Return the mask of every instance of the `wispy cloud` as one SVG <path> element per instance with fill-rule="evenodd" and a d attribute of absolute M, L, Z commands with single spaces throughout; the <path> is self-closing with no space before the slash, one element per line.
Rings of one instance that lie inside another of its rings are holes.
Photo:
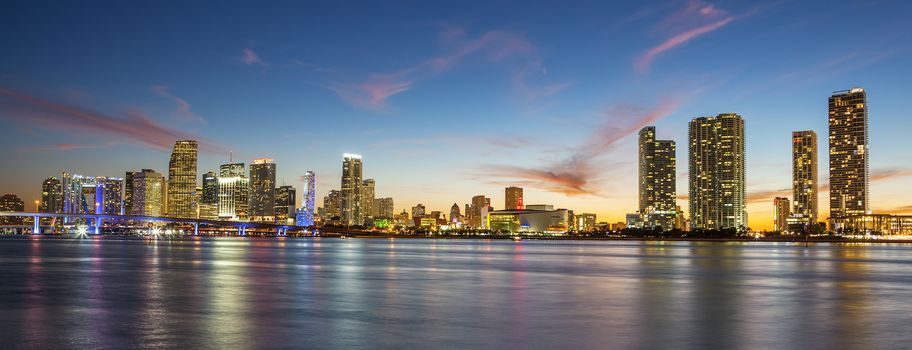
<path fill-rule="evenodd" d="M 326 87 L 336 93 L 340 98 L 356 107 L 372 110 L 379 110 L 386 106 L 387 100 L 393 96 L 409 90 L 417 83 L 437 76 L 452 69 L 469 57 L 482 57 L 491 62 L 497 62 L 516 56 L 535 56 L 536 48 L 524 36 L 511 32 L 498 30 L 486 32 L 475 38 L 470 38 L 462 28 L 449 27 L 438 36 L 444 50 L 442 54 L 393 72 L 371 74 L 365 82 L 346 83 L 334 82 Z M 547 95 L 552 94 L 566 87 L 553 86 L 545 88 L 538 94 Z"/>
<path fill-rule="evenodd" d="M 538 85 L 531 84 L 529 80 L 539 79 L 547 74 L 547 70 L 540 60 L 535 60 L 526 65 L 522 68 L 514 72 L 511 81 L 514 87 L 522 96 L 528 100 L 534 100 L 538 98 L 547 97 L 558 93 L 573 85 L 568 81 Z"/>
<path fill-rule="evenodd" d="M 87 132 L 109 137 L 119 138 L 125 141 L 161 149 L 169 149 L 176 140 L 189 139 L 199 140 L 201 151 L 216 153 L 224 153 L 224 148 L 191 134 L 164 126 L 137 110 L 127 111 L 127 118 L 117 118 L 101 113 L 48 100 L 0 86 L 0 109 L 5 113 L 0 113 L 0 117 L 8 118 L 18 123 L 29 124 L 36 128 L 55 130 L 76 134 Z"/>
<path fill-rule="evenodd" d="M 677 47 L 681 46 L 699 37 L 717 30 L 731 23 L 736 18 L 711 4 L 696 0 L 691 0 L 686 3 L 684 7 L 668 16 L 656 25 L 656 29 L 671 30 L 674 34 L 656 46 L 652 47 L 636 58 L 634 68 L 639 75 L 649 71 L 653 62 L 662 54 Z"/>
<path fill-rule="evenodd" d="M 152 85 L 151 90 L 160 96 L 172 100 L 176 105 L 176 115 L 182 120 L 200 123 L 204 123 L 205 121 L 202 117 L 190 111 L 191 105 L 184 99 L 174 95 L 170 91 L 169 87 L 162 85 Z"/>
<path fill-rule="evenodd" d="M 44 146 L 39 146 L 25 147 L 20 149 L 20 151 L 25 152 L 36 152 L 59 151 L 79 150 L 86 149 L 99 149 L 112 147 L 118 145 L 118 143 L 112 142 L 108 142 L 101 144 L 75 144 L 63 143 Z"/>
<path fill-rule="evenodd" d="M 601 178 L 601 168 L 595 165 L 598 158 L 609 152 L 625 137 L 635 133 L 643 127 L 671 114 L 682 104 L 681 97 L 664 97 L 654 107 L 646 109 L 628 104 L 620 104 L 604 112 L 601 125 L 593 131 L 583 143 L 570 152 L 567 157 L 551 164 L 539 167 L 529 167 L 494 165 L 483 167 L 479 173 L 483 176 L 501 179 L 505 182 L 520 184 L 570 196 L 583 195 L 599 195 L 599 190 L 595 187 Z"/>
<path fill-rule="evenodd" d="M 894 168 L 884 168 L 880 169 L 873 169 L 868 179 L 872 183 L 886 181 L 908 177 L 912 177 L 912 169 Z M 793 193 L 791 188 L 785 188 L 776 190 L 766 190 L 749 192 L 746 196 L 746 202 L 749 204 L 761 202 L 767 202 L 772 203 L 773 198 L 778 197 L 791 197 Z M 823 183 L 818 189 L 818 193 L 828 193 L 830 189 L 829 183 Z"/>
<path fill-rule="evenodd" d="M 257 53 L 250 48 L 242 48 L 242 54 L 239 59 L 243 63 L 249 65 L 268 65 L 260 57 Z"/>

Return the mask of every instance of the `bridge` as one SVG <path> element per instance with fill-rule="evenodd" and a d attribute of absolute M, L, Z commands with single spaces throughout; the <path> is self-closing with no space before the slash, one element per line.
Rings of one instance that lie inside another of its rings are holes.
<path fill-rule="evenodd" d="M 100 235 L 105 222 L 138 222 L 192 225 L 193 229 L 193 235 L 199 235 L 201 225 L 211 227 L 236 229 L 239 236 L 246 236 L 249 230 L 264 230 L 279 236 L 286 236 L 290 231 L 299 233 L 313 232 L 311 227 L 264 222 L 229 221 L 188 218 L 163 217 L 131 215 L 54 213 L 22 212 L 0 212 L 0 217 L 32 218 L 32 234 L 42 234 L 41 219 L 45 218 L 58 219 L 85 219 L 90 226 L 91 234 Z M 43 227 L 51 227 L 49 224 Z"/>

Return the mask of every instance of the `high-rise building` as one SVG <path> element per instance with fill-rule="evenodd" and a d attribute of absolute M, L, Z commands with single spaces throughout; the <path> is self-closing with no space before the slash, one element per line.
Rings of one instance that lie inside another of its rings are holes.
<path fill-rule="evenodd" d="M 196 209 L 193 202 L 194 192 L 197 186 L 196 180 L 197 174 L 197 152 L 198 146 L 196 141 L 192 140 L 182 140 L 176 142 L 174 146 L 169 164 L 169 171 L 167 191 L 167 206 L 168 210 L 167 214 L 169 217 L 184 218 L 192 218 L 196 217 Z"/>
<path fill-rule="evenodd" d="M 363 217 L 376 217 L 374 214 L 373 202 L 375 198 L 375 190 L 376 184 L 374 179 L 366 179 L 362 181 L 361 194 L 361 209 Z"/>
<path fill-rule="evenodd" d="M 133 215 L 133 196 L 134 194 L 133 179 L 136 172 L 132 171 L 126 171 L 124 179 L 124 193 L 123 198 L 124 214 L 129 215 Z"/>
<path fill-rule="evenodd" d="M 16 194 L 6 194 L 0 197 L 0 211 L 5 212 L 22 212 L 25 210 L 23 201 Z M 0 217 L 0 225 L 21 225 L 24 221 L 22 217 Z"/>
<path fill-rule="evenodd" d="M 297 211 L 296 225 L 303 226 L 314 226 L 315 202 L 315 173 L 312 171 L 307 171 L 304 176 L 304 187 L 302 199 L 302 207 Z"/>
<path fill-rule="evenodd" d="M 244 167 L 244 163 L 231 163 L 221 165 L 218 179 L 219 185 L 219 191 L 218 214 L 219 218 L 227 220 L 245 220 L 248 218 L 249 196 L 250 191 L 249 180 L 245 174 Z"/>
<path fill-rule="evenodd" d="M 423 204 L 419 204 L 417 205 L 412 207 L 412 212 L 411 214 L 412 218 L 417 218 L 424 217 L 426 214 L 426 208 Z"/>
<path fill-rule="evenodd" d="M 63 172 L 62 178 L 63 196 L 63 212 L 70 214 L 87 214 L 94 213 L 95 208 L 94 193 L 96 183 L 94 177 L 88 177 L 80 175 Z M 87 193 L 91 195 L 86 196 Z"/>
<path fill-rule="evenodd" d="M 63 213 L 63 191 L 61 183 L 57 178 L 52 176 L 45 180 L 42 185 L 42 192 L 41 197 L 40 212 L 47 213 Z"/>
<path fill-rule="evenodd" d="M 830 218 L 869 213 L 869 187 L 868 116 L 865 90 L 861 88 L 855 88 L 848 90 L 835 92 L 829 98 L 829 146 Z"/>
<path fill-rule="evenodd" d="M 292 186 L 284 185 L 286 186 L 281 186 L 275 190 L 275 199 L 274 211 L 275 221 L 279 223 L 287 223 L 291 219 L 295 219 L 296 191 Z"/>
<path fill-rule="evenodd" d="M 97 212 L 110 215 L 120 215 L 124 214 L 122 190 L 124 183 L 124 178 L 102 177 L 98 177 L 96 180 L 96 202 L 98 206 L 96 213 Z"/>
<path fill-rule="evenodd" d="M 774 200 L 774 231 L 788 231 L 788 217 L 791 215 L 789 199 L 784 197 L 775 197 Z"/>
<path fill-rule="evenodd" d="M 461 215 L 460 208 L 458 204 L 454 203 L 451 207 L 449 219 L 449 222 L 452 223 L 460 222 Z"/>
<path fill-rule="evenodd" d="M 523 189 L 519 187 L 512 186 L 505 189 L 505 204 L 504 208 L 507 210 L 524 210 L 523 199 Z"/>
<path fill-rule="evenodd" d="M 660 227 L 667 230 L 674 227 L 675 219 L 678 214 L 676 210 L 676 155 L 675 142 L 671 140 L 656 140 L 655 126 L 647 126 L 640 130 L 639 137 L 638 181 L 639 185 L 639 207 L 640 221 L 644 228 L 653 228 Z"/>
<path fill-rule="evenodd" d="M 341 198 L 342 196 L 340 190 L 330 190 L 328 194 L 324 197 L 323 206 L 325 215 L 324 220 L 325 222 L 334 217 L 341 217 Z"/>
<path fill-rule="evenodd" d="M 716 116 L 695 118 L 689 124 L 689 190 L 691 225 L 692 229 L 723 229 L 728 228 L 747 229 L 747 218 L 745 196 L 745 154 L 744 121 L 738 114 L 727 113 Z"/>
<path fill-rule="evenodd" d="M 154 216 L 157 217 L 162 215 L 162 202 L 165 186 L 165 181 L 163 175 L 151 169 L 143 169 L 138 172 L 132 172 L 132 178 L 131 210 L 130 215 Z"/>
<path fill-rule="evenodd" d="M 817 151 L 817 136 L 815 131 L 796 131 L 792 133 L 793 177 L 793 205 L 792 216 L 807 225 L 813 225 L 817 223 L 818 209 L 818 174 Z"/>
<path fill-rule="evenodd" d="M 375 199 L 374 204 L 377 213 L 376 218 L 385 219 L 392 219 L 394 216 L 394 203 L 393 198 L 387 197 L 385 198 L 379 198 Z"/>
<path fill-rule="evenodd" d="M 209 171 L 202 175 L 202 193 L 200 199 L 201 203 L 212 204 L 218 204 L 218 195 L 219 189 L 218 180 L 218 176 L 214 171 Z"/>
<path fill-rule="evenodd" d="M 343 158 L 341 188 L 341 223 L 344 225 L 359 225 L 363 224 L 362 201 L 361 197 L 362 193 L 361 188 L 363 183 L 362 174 L 362 159 L 360 155 L 354 154 L 344 154 Z"/>
<path fill-rule="evenodd" d="M 472 198 L 469 208 L 470 209 L 467 213 L 468 219 L 468 225 L 472 227 L 479 228 L 483 227 L 485 225 L 485 221 L 482 214 L 483 210 L 490 209 L 490 198 L 483 195 L 477 195 Z"/>
<path fill-rule="evenodd" d="M 276 182 L 276 165 L 271 158 L 260 158 L 254 160 L 250 167 L 250 201 L 249 214 L 254 221 L 272 221 L 275 215 L 276 192 L 275 188 Z"/>

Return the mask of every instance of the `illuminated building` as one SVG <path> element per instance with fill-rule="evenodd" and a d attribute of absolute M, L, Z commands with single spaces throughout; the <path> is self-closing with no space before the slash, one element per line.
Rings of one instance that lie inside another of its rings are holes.
<path fill-rule="evenodd" d="M 738 114 L 728 113 L 716 116 L 695 118 L 689 124 L 689 186 L 691 229 L 723 229 L 728 228 L 745 229 L 747 225 L 747 217 L 745 197 L 745 152 L 744 121 Z"/>
<path fill-rule="evenodd" d="M 573 225 L 574 229 L 578 232 L 589 232 L 595 230 L 596 228 L 597 217 L 596 214 L 590 213 L 584 213 L 575 215 L 573 219 L 574 220 Z"/>
<path fill-rule="evenodd" d="M 512 186 L 505 189 L 505 204 L 504 208 L 507 210 L 520 210 L 524 209 L 523 202 L 523 189 L 519 187 Z"/>
<path fill-rule="evenodd" d="M 175 143 L 169 163 L 167 193 L 167 216 L 179 218 L 196 218 L 196 208 L 193 202 L 194 196 L 194 192 L 197 186 L 196 180 L 197 174 L 197 142 L 192 140 L 182 140 Z"/>
<path fill-rule="evenodd" d="M 121 214 L 123 210 L 123 198 L 122 194 L 123 178 L 103 177 L 88 177 L 64 172 L 62 184 L 63 200 L 63 212 L 75 214 Z"/>
<path fill-rule="evenodd" d="M 531 210 L 541 210 L 552 211 L 554 210 L 554 206 L 549 204 L 529 204 L 531 205 L 526 205 L 524 209 Z"/>
<path fill-rule="evenodd" d="M 845 234 L 871 234 L 894 235 L 902 235 L 907 236 L 912 235 L 912 215 L 872 214 L 858 214 L 841 217 L 831 217 L 829 221 L 833 231 Z"/>
<path fill-rule="evenodd" d="M 363 222 L 362 202 L 361 198 L 362 194 L 361 188 L 363 183 L 362 174 L 362 159 L 360 155 L 354 154 L 343 154 L 343 160 L 341 186 L 341 221 L 343 225 L 361 225 Z"/>
<path fill-rule="evenodd" d="M 568 211 L 565 209 L 551 211 L 529 210 L 499 210 L 490 212 L 487 216 L 487 227 L 496 232 L 519 233 L 535 233 L 558 234 L 566 233 L 568 229 Z"/>
<path fill-rule="evenodd" d="M 162 217 L 162 202 L 165 186 L 165 181 L 163 175 L 150 169 L 142 169 L 142 171 L 136 172 L 132 172 L 131 181 L 132 192 L 130 205 L 131 211 L 129 214 L 134 215 Z"/>
<path fill-rule="evenodd" d="M 373 204 L 375 197 L 375 186 L 376 188 L 375 180 L 371 179 L 366 179 L 362 181 L 361 194 L 361 207 L 362 215 L 367 218 L 368 217 L 372 218 L 376 216 L 374 212 Z"/>
<path fill-rule="evenodd" d="M 252 221 L 273 221 L 275 216 L 276 194 L 276 165 L 271 158 L 260 158 L 254 160 L 250 167 L 250 201 L 248 214 Z"/>
<path fill-rule="evenodd" d="M 124 179 L 124 192 L 123 199 L 124 213 L 127 215 L 131 215 L 133 212 L 133 193 L 134 195 L 133 178 L 136 172 L 132 171 L 126 171 Z"/>
<path fill-rule="evenodd" d="M 424 217 L 426 214 L 426 209 L 424 205 L 423 204 L 419 204 L 413 207 L 412 208 L 412 212 L 411 214 L 412 218 Z"/>
<path fill-rule="evenodd" d="M 98 206 L 96 213 L 101 212 L 99 213 L 114 215 L 120 215 L 124 214 L 122 190 L 124 181 L 123 178 L 99 177 L 95 179 L 97 188 L 95 192 L 96 198 L 96 202 Z"/>
<path fill-rule="evenodd" d="M 274 214 L 276 222 L 281 223 L 288 223 L 289 219 L 295 219 L 296 191 L 292 186 L 285 185 L 287 186 L 282 186 L 275 190 L 275 195 Z"/>
<path fill-rule="evenodd" d="M 315 173 L 312 171 L 307 171 L 304 176 L 304 187 L 302 199 L 302 207 L 297 212 L 296 225 L 303 226 L 314 226 L 315 202 Z"/>
<path fill-rule="evenodd" d="M 218 195 L 219 189 L 218 180 L 218 176 L 214 171 L 209 171 L 202 175 L 202 193 L 199 201 L 203 203 L 217 205 L 218 201 Z"/>
<path fill-rule="evenodd" d="M 775 197 L 774 200 L 774 230 L 782 232 L 784 231 L 788 231 L 788 219 L 791 214 L 789 199 L 784 197 Z"/>
<path fill-rule="evenodd" d="M 793 200 L 792 217 L 801 221 L 806 225 L 812 225 L 817 223 L 818 211 L 818 194 L 817 137 L 815 131 L 794 131 L 792 135 L 793 175 Z"/>
<path fill-rule="evenodd" d="M 231 220 L 247 220 L 249 212 L 249 179 L 245 176 L 244 167 L 244 163 L 230 163 L 221 165 L 218 181 L 219 185 L 219 190 L 218 215 L 220 219 Z"/>
<path fill-rule="evenodd" d="M 376 207 L 378 215 L 376 216 L 379 218 L 386 219 L 390 219 L 394 217 L 394 203 L 393 198 L 387 197 L 385 198 L 377 198 L 374 202 L 374 206 Z"/>
<path fill-rule="evenodd" d="M 325 219 L 329 219 L 335 217 L 341 217 L 341 191 L 337 190 L 330 190 L 328 195 L 324 197 L 324 207 L 323 205 Z"/>
<path fill-rule="evenodd" d="M 46 213 L 63 213 L 63 191 L 61 183 L 57 178 L 52 176 L 44 181 L 42 184 L 41 202 L 39 211 Z"/>
<path fill-rule="evenodd" d="M 460 208 L 458 204 L 454 203 L 451 207 L 449 219 L 449 222 L 452 223 L 460 222 L 462 215 L 460 211 Z"/>
<path fill-rule="evenodd" d="M 869 170 L 868 137 L 868 118 L 865 89 L 860 88 L 854 88 L 850 90 L 834 92 L 829 99 L 828 117 L 829 131 L 829 150 L 830 214 L 831 218 L 869 213 Z"/>
<path fill-rule="evenodd" d="M 24 203 L 19 197 L 14 194 L 6 194 L 0 197 L 0 211 L 5 212 L 25 212 Z M 22 217 L 0 217 L 0 225 L 21 225 L 24 221 Z"/>
<path fill-rule="evenodd" d="M 639 135 L 638 165 L 639 209 L 637 213 L 641 216 L 637 221 L 641 228 L 662 228 L 666 230 L 674 228 L 676 218 L 679 214 L 676 208 L 676 151 L 675 142 L 670 140 L 656 140 L 655 126 L 647 126 L 640 130 Z"/>
<path fill-rule="evenodd" d="M 469 226 L 477 228 L 485 227 L 486 223 L 486 219 L 483 218 L 482 211 L 490 208 L 490 198 L 486 197 L 483 195 L 477 195 L 472 198 L 470 209 L 467 213 L 469 220 Z"/>

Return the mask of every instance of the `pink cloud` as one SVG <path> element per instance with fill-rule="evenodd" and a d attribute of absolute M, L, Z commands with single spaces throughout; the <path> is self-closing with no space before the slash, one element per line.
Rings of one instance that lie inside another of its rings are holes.
<path fill-rule="evenodd" d="M 29 124 L 36 128 L 55 130 L 77 134 L 84 132 L 92 133 L 102 136 L 121 138 L 125 141 L 161 149 L 169 149 L 176 140 L 194 139 L 199 141 L 200 150 L 212 153 L 224 153 L 224 148 L 189 133 L 169 128 L 160 124 L 139 111 L 127 111 L 127 118 L 117 118 L 93 111 L 47 100 L 0 86 L 0 110 L 4 111 L 0 116 L 14 121 L 18 123 Z"/>
<path fill-rule="evenodd" d="M 520 93 L 525 99 L 532 100 L 553 95 L 558 93 L 568 88 L 573 85 L 569 81 L 545 84 L 540 86 L 530 83 L 530 80 L 542 77 L 548 72 L 540 61 L 534 61 L 514 73 L 511 79 L 514 89 Z"/>
<path fill-rule="evenodd" d="M 683 32 L 673 36 L 660 44 L 648 50 L 636 59 L 634 66 L 637 73 L 644 73 L 648 71 L 653 61 L 661 54 L 676 47 L 683 45 L 696 38 L 721 28 L 733 21 L 735 17 L 726 17 L 726 18 L 695 28 Z"/>
<path fill-rule="evenodd" d="M 366 81 L 357 83 L 331 83 L 326 87 L 336 93 L 340 98 L 356 107 L 374 110 L 382 109 L 390 97 L 409 90 L 418 82 L 432 78 L 452 69 L 471 56 L 482 56 L 495 63 L 511 57 L 534 54 L 536 48 L 519 34 L 503 31 L 489 31 L 475 38 L 467 38 L 464 29 L 451 27 L 443 31 L 439 36 L 444 48 L 444 53 L 391 73 L 373 73 Z"/>
<path fill-rule="evenodd" d="M 177 108 L 176 113 L 182 120 L 203 123 L 205 122 L 203 118 L 190 111 L 191 105 L 185 100 L 170 93 L 169 87 L 162 85 L 153 85 L 150 89 L 160 96 L 171 100 L 176 104 Z"/>
<path fill-rule="evenodd" d="M 242 51 L 242 56 L 240 57 L 240 61 L 248 65 L 253 65 L 255 64 L 264 65 L 266 64 L 259 56 L 256 52 L 249 48 L 244 48 Z"/>
<path fill-rule="evenodd" d="M 681 99 L 676 97 L 667 97 L 660 100 L 657 106 L 647 109 L 625 104 L 618 105 L 604 112 L 602 122 L 580 146 L 571 151 L 570 155 L 554 163 L 538 167 L 526 167 L 495 165 L 481 168 L 481 175 L 501 179 L 506 183 L 522 184 L 547 191 L 571 196 L 584 195 L 599 195 L 599 190 L 595 187 L 601 179 L 602 169 L 595 164 L 598 158 L 608 153 L 625 137 L 635 133 L 643 127 L 671 114 L 681 105 Z"/>
<path fill-rule="evenodd" d="M 95 149 L 108 148 L 117 145 L 117 143 L 111 142 L 107 142 L 102 144 L 88 144 L 84 145 L 76 144 L 63 143 L 44 146 L 38 146 L 22 148 L 21 151 L 26 152 L 35 152 L 58 151 L 78 150 L 83 149 Z"/>

